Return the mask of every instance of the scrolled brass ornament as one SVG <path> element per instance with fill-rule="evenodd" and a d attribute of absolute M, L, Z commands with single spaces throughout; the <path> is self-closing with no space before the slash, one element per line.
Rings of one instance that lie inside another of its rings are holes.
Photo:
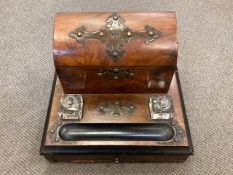
<path fill-rule="evenodd" d="M 113 13 L 110 17 L 107 18 L 106 22 L 106 26 L 105 26 L 94 32 L 88 32 L 86 27 L 84 26 L 79 27 L 70 33 L 69 36 L 75 39 L 81 44 L 85 44 L 87 39 L 97 39 L 101 41 L 102 43 L 106 44 L 107 49 L 106 52 L 112 59 L 113 61 L 117 61 L 124 53 L 124 49 L 123 48 L 126 43 L 135 38 L 143 38 L 145 43 L 145 44 L 149 45 L 148 44 L 161 36 L 161 32 L 155 29 L 154 27 L 147 25 L 144 26 L 144 31 L 134 31 L 128 27 L 127 28 L 124 24 L 125 20 L 117 13 Z"/>
<path fill-rule="evenodd" d="M 109 69 L 101 69 L 97 72 L 97 76 L 102 79 L 108 79 L 115 80 L 127 78 L 127 79 L 131 79 L 135 76 L 135 72 L 132 68 L 128 70 L 123 70 L 119 68 L 113 68 Z"/>
<path fill-rule="evenodd" d="M 99 105 L 98 109 L 99 113 L 103 115 L 108 114 L 112 115 L 113 116 L 118 117 L 122 115 L 126 115 L 131 116 L 133 113 L 135 109 L 135 107 L 131 102 L 127 101 L 115 101 L 111 102 L 104 102 Z"/>

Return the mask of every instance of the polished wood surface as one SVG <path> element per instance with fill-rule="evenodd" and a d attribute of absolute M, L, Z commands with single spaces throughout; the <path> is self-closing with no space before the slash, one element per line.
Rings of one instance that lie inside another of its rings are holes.
<path fill-rule="evenodd" d="M 176 19 L 175 12 L 151 12 L 147 13 L 118 13 L 125 21 L 124 25 L 135 31 L 143 31 L 145 25 L 149 25 L 157 29 L 162 33 L 161 37 L 146 45 L 143 39 L 141 38 L 134 39 L 124 45 L 124 55 L 114 62 L 106 53 L 106 46 L 101 41 L 94 39 L 88 39 L 85 45 L 79 44 L 75 39 L 70 37 L 69 33 L 79 27 L 84 26 L 91 32 L 96 31 L 106 25 L 106 19 L 113 14 L 111 13 L 60 13 L 56 15 L 54 25 L 54 35 L 53 46 L 54 62 L 56 66 L 168 66 L 177 64 L 177 49 L 176 26 Z"/>
<path fill-rule="evenodd" d="M 150 96 L 155 94 L 113 94 L 115 95 L 109 94 L 84 94 L 83 97 L 84 105 L 83 114 L 83 118 L 79 123 L 110 123 L 108 124 L 115 123 L 151 123 L 156 122 L 150 119 L 149 107 L 148 106 Z M 175 142 L 165 144 L 162 146 L 181 146 L 188 147 L 188 141 L 186 136 L 186 132 L 184 120 L 184 115 L 182 110 L 180 98 L 178 89 L 177 84 L 176 76 L 174 75 L 168 94 L 172 96 L 173 100 L 173 103 L 175 111 L 175 115 L 174 119 L 179 125 L 180 129 L 184 131 L 184 137 L 182 142 L 178 143 L 173 143 Z M 132 115 L 122 115 L 118 117 L 115 117 L 111 114 L 107 114 L 103 115 L 97 111 L 99 106 L 102 102 L 111 102 L 113 101 L 128 101 L 133 103 L 135 107 L 135 110 Z M 87 141 L 77 141 L 75 145 L 108 145 L 119 145 L 144 146 L 142 145 L 151 146 L 161 146 L 160 142 L 150 141 Z M 61 85 L 59 80 L 57 80 L 55 89 L 55 93 L 54 95 L 47 129 L 51 127 L 58 119 L 58 115 L 57 114 L 61 96 L 63 92 Z M 54 145 L 54 141 L 47 135 L 45 143 L 48 145 Z M 57 144 L 60 145 L 65 145 L 70 143 L 68 141 L 67 143 Z"/>
<path fill-rule="evenodd" d="M 70 94 L 103 93 L 155 93 L 153 92 L 160 93 L 165 93 L 168 91 L 175 68 L 169 67 L 135 67 L 131 68 L 127 67 L 119 67 L 120 71 L 133 71 L 134 76 L 130 77 L 126 76 L 118 79 L 110 78 L 106 77 L 108 76 L 100 77 L 99 78 L 98 74 L 101 70 L 105 71 L 107 75 L 113 68 L 109 67 L 57 67 L 56 69 L 60 79 L 63 88 L 65 93 Z"/>
<path fill-rule="evenodd" d="M 46 123 L 40 152 L 50 161 L 69 161 L 79 163 L 104 162 L 144 162 L 167 161 L 175 161 L 184 162 L 193 152 L 192 145 L 186 116 L 180 87 L 177 75 L 176 73 L 173 77 L 168 94 L 172 96 L 175 110 L 175 114 L 173 121 L 176 121 L 177 125 L 183 133 L 182 134 L 183 139 L 181 141 L 175 142 L 162 143 L 154 141 L 103 141 L 71 141 L 73 142 L 65 141 L 54 141 L 54 137 L 51 138 L 50 128 L 57 124 L 58 116 L 57 114 L 61 96 L 63 92 L 59 79 L 55 80 L 55 87 L 52 93 L 51 100 Z M 149 116 L 148 101 L 149 97 L 155 94 L 116 94 L 112 95 L 104 94 L 83 94 L 84 102 L 83 118 L 79 123 L 109 123 L 110 126 L 113 123 L 152 123 L 156 121 L 151 120 Z M 130 115 L 127 114 L 115 117 L 110 114 L 108 115 L 103 115 L 97 112 L 97 108 L 100 101 L 111 101 L 115 100 L 127 100 L 135 103 L 135 111 Z"/>
<path fill-rule="evenodd" d="M 136 38 L 127 43 L 123 46 L 124 54 L 117 61 L 113 61 L 107 53 L 105 44 L 96 39 L 87 39 L 86 44 L 80 44 L 73 38 L 68 35 L 78 27 L 85 26 L 89 32 L 94 32 L 106 25 L 105 20 L 113 13 L 60 13 L 56 15 L 54 27 L 54 41 L 53 46 L 54 62 L 58 78 L 55 83 L 54 92 L 51 97 L 51 101 L 49 109 L 41 148 L 41 152 L 48 160 L 55 161 L 94 162 L 141 162 L 164 161 L 184 161 L 193 152 L 179 81 L 177 71 L 177 49 L 176 26 L 176 18 L 174 12 L 151 12 L 147 13 L 118 13 L 125 21 L 124 25 L 135 31 L 143 31 L 145 25 L 149 25 L 160 31 L 162 35 L 147 45 L 142 38 Z M 174 114 L 173 118 L 165 123 L 174 129 L 174 137 L 169 141 L 133 140 L 99 140 L 95 139 L 91 140 L 66 141 L 58 136 L 59 128 L 66 124 L 75 121 L 59 119 L 58 111 L 61 97 L 63 93 L 68 94 L 81 94 L 83 98 L 83 118 L 76 123 L 91 124 L 103 123 L 111 125 L 112 123 L 119 124 L 152 123 L 161 122 L 150 119 L 149 100 L 151 96 L 161 94 L 167 94 L 172 97 L 174 109 Z M 116 102 L 128 102 L 134 106 L 133 112 L 129 113 L 122 113 L 116 117 L 111 112 L 102 114 L 99 110 L 100 105 L 104 103 L 111 103 Z M 118 73 L 108 76 L 112 69 L 119 69 L 126 72 L 133 71 L 133 76 L 118 76 Z M 100 76 L 99 72 L 107 72 L 104 76 Z"/>
<path fill-rule="evenodd" d="M 113 14 L 111 13 L 60 13 L 56 15 L 54 26 L 54 36 L 53 45 L 54 61 L 57 73 L 59 77 L 65 93 L 151 93 L 167 93 L 173 74 L 176 69 L 177 59 L 176 17 L 174 12 L 151 12 L 149 13 L 118 13 L 125 21 L 125 26 L 126 26 L 135 31 L 143 31 L 145 25 L 149 25 L 155 28 L 161 32 L 161 36 L 148 44 L 145 44 L 143 38 L 136 38 L 131 40 L 123 46 L 124 54 L 117 61 L 113 61 L 107 53 L 105 43 L 103 43 L 97 39 L 87 39 L 85 44 L 83 45 L 79 43 L 73 38 L 68 35 L 78 27 L 84 26 L 91 32 L 99 30 L 102 27 L 106 25 L 106 19 Z M 106 69 L 107 71 L 114 68 L 125 70 L 134 69 L 136 75 L 129 79 L 128 77 L 117 79 L 100 79 L 97 75 L 100 69 Z"/>

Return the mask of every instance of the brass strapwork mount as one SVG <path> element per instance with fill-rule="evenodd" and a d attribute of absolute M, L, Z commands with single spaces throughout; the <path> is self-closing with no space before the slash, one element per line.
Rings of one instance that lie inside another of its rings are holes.
<path fill-rule="evenodd" d="M 117 13 L 113 13 L 110 17 L 107 18 L 106 22 L 106 26 L 105 26 L 101 28 L 97 31 L 91 32 L 87 31 L 87 28 L 84 26 L 79 27 L 70 33 L 69 36 L 75 39 L 81 44 L 85 44 L 87 39 L 91 38 L 100 40 L 102 43 L 106 44 L 107 49 L 106 52 L 112 59 L 114 61 L 116 61 L 123 55 L 124 51 L 123 46 L 131 40 L 135 38 L 143 38 L 145 43 L 145 44 L 149 45 L 148 44 L 161 36 L 161 32 L 155 29 L 154 27 L 147 25 L 144 26 L 144 31 L 134 31 L 128 27 L 124 25 L 125 20 Z"/>

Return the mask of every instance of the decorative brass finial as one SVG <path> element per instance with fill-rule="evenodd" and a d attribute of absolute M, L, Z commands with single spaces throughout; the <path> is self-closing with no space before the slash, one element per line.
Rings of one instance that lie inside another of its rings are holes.
<path fill-rule="evenodd" d="M 107 48 L 106 53 L 111 57 L 113 61 L 117 61 L 123 54 L 124 52 L 123 48 L 126 43 L 135 38 L 144 38 L 145 45 L 146 44 L 148 44 L 161 36 L 161 32 L 160 32 L 151 26 L 147 25 L 144 27 L 145 31 L 134 31 L 124 25 L 124 19 L 116 13 L 114 13 L 109 17 L 107 18 L 106 22 L 106 26 L 103 27 L 97 31 L 93 32 L 88 32 L 85 26 L 82 26 L 73 31 L 69 34 L 69 36 L 76 39 L 80 44 L 84 44 L 86 43 L 86 39 L 91 38 L 100 40 L 101 42 L 106 44 Z"/>

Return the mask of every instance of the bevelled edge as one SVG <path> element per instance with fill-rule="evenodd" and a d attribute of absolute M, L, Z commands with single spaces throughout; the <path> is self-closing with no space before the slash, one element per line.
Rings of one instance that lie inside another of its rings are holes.
<path fill-rule="evenodd" d="M 181 103 L 182 111 L 184 118 L 185 128 L 188 142 L 189 148 L 189 154 L 192 155 L 194 154 L 194 149 L 193 147 L 191 135 L 189 126 L 188 119 L 185 107 L 185 105 L 182 92 L 180 81 L 179 76 L 178 69 L 175 73 L 177 81 L 179 94 Z"/>
<path fill-rule="evenodd" d="M 50 95 L 49 104 L 48 106 L 46 118 L 44 126 L 44 130 L 42 136 L 40 151 L 40 154 L 43 155 L 44 155 L 45 147 L 45 143 L 47 131 L 49 119 L 51 113 L 51 109 L 54 95 L 55 91 L 55 88 L 57 80 L 57 75 L 58 74 L 54 73 L 53 84 L 52 82 L 52 87 Z"/>

